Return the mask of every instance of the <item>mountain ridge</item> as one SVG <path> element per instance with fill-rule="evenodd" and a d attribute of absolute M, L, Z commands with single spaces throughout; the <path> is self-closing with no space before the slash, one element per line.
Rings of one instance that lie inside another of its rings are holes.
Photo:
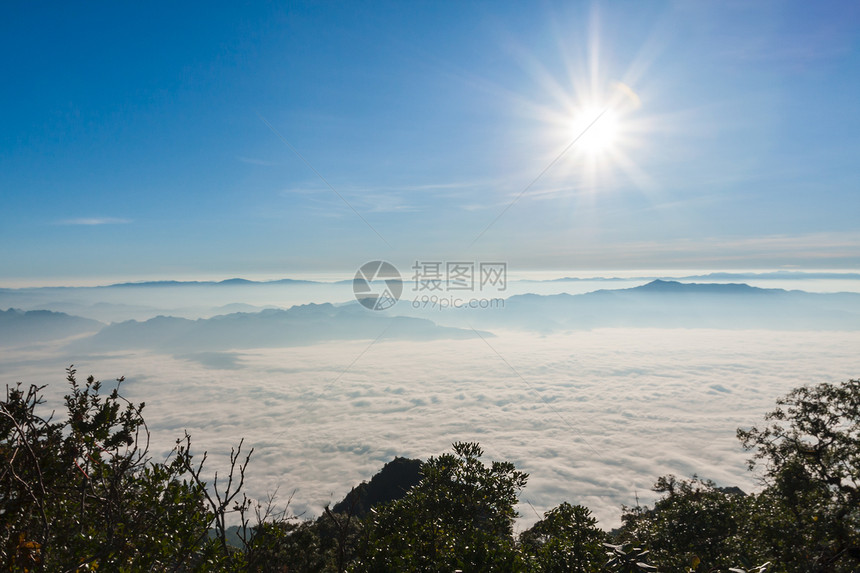
<path fill-rule="evenodd" d="M 547 332 L 612 327 L 748 328 L 806 330 L 860 330 L 860 293 L 810 293 L 805 291 L 761 288 L 741 283 L 685 283 L 657 279 L 644 285 L 622 289 L 603 289 L 575 295 L 564 293 L 549 295 L 530 294 L 514 295 L 506 299 L 504 309 L 481 310 L 472 314 L 476 323 L 485 328 L 510 327 Z"/>
<path fill-rule="evenodd" d="M 14 307 L 7 310 L 0 310 L 0 345 L 13 345 L 58 340 L 90 332 L 94 332 L 104 327 L 105 324 L 95 320 L 50 310 L 31 310 L 25 311 Z"/>

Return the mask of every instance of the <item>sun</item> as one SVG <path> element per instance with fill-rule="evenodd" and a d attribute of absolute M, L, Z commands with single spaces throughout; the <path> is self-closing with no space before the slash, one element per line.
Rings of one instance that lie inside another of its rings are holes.
<path fill-rule="evenodd" d="M 565 36 L 556 37 L 561 52 L 557 62 L 551 55 L 542 54 L 544 58 L 526 52 L 526 71 L 535 81 L 536 90 L 531 87 L 528 96 L 514 91 L 512 103 L 530 120 L 537 120 L 527 137 L 542 149 L 539 156 L 546 166 L 528 187 L 533 196 L 542 198 L 559 197 L 576 197 L 591 201 L 599 193 L 603 195 L 616 190 L 636 189 L 649 194 L 657 187 L 643 166 L 652 155 L 651 135 L 673 128 L 669 124 L 670 116 L 657 117 L 647 110 L 654 98 L 653 84 L 647 73 L 652 61 L 650 52 L 636 57 L 626 70 L 615 65 L 613 60 L 602 61 L 596 7 L 585 33 L 586 41 L 568 42 Z M 643 100 L 639 94 L 639 89 L 645 89 Z"/>
<path fill-rule="evenodd" d="M 600 108 L 595 106 L 584 109 L 576 113 L 571 125 L 571 137 L 576 139 L 575 145 L 580 150 L 589 155 L 594 156 L 611 153 L 614 146 L 618 141 L 621 127 L 618 113 L 610 107 Z"/>

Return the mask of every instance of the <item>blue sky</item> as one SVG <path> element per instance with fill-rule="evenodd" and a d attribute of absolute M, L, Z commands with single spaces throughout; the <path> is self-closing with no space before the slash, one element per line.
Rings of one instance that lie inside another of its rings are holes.
<path fill-rule="evenodd" d="M 407 267 L 413 260 L 501 260 L 519 270 L 724 269 L 816 268 L 856 270 L 860 264 L 860 167 L 860 73 L 860 7 L 855 3 L 762 2 L 534 3 L 511 2 L 223 3 L 126 5 L 122 3 L 45 4 L 5 3 L 0 18 L 4 87 L 0 91 L 0 283 L 69 282 L 121 278 L 266 277 L 353 270 L 369 259 L 386 259 Z M 604 149 L 592 148 L 587 138 L 564 151 L 588 114 L 607 109 L 590 135 L 613 121 Z"/>

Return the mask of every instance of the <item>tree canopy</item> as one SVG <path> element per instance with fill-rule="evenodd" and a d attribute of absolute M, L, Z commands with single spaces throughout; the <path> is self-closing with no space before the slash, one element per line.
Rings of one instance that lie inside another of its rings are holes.
<path fill-rule="evenodd" d="M 750 494 L 700 478 L 658 477 L 653 490 L 662 495 L 652 507 L 623 508 L 621 529 L 605 533 L 586 507 L 565 502 L 547 512 L 531 527 L 515 536 L 516 503 L 529 478 L 508 461 L 486 461 L 477 443 L 455 442 L 451 451 L 422 461 L 397 459 L 374 479 L 353 489 L 345 500 L 313 520 L 300 520 L 268 503 L 251 501 L 241 492 L 252 452 L 242 454 L 242 442 L 231 452 L 228 472 L 208 483 L 202 478 L 206 456 L 192 457 L 190 436 L 182 437 L 166 460 L 154 460 L 149 453 L 149 433 L 143 418 L 144 404 L 129 403 L 121 394 L 122 377 L 108 393 L 91 377 L 81 384 L 70 367 L 64 419 L 56 421 L 41 414 L 43 387 L 10 387 L 0 405 L 0 567 L 4 571 L 356 571 L 504 571 L 519 572 L 726 571 L 848 573 L 860 569 L 860 380 L 798 388 L 778 400 L 776 409 L 765 415 L 765 425 L 736 431 L 744 447 L 751 451 L 750 470 L 762 472 L 763 490 Z M 231 512 L 240 523 L 234 543 L 228 534 Z"/>

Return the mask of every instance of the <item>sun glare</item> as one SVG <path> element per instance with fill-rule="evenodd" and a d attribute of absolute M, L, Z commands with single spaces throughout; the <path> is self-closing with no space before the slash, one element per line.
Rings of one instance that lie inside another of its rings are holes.
<path fill-rule="evenodd" d="M 638 111 L 642 105 L 639 97 L 633 89 L 621 82 L 607 82 L 606 87 L 594 86 L 589 90 L 592 97 L 586 101 L 572 102 L 564 114 L 555 113 L 556 120 L 563 133 L 560 137 L 568 141 L 569 158 L 559 175 L 571 182 L 572 177 L 579 180 L 579 189 L 608 189 L 620 174 L 629 179 L 642 189 L 648 186 L 647 178 L 628 153 L 640 146 L 643 123 Z"/>
<path fill-rule="evenodd" d="M 655 119 L 642 113 L 643 101 L 637 91 L 650 63 L 648 50 L 642 57 L 637 56 L 627 69 L 617 67 L 612 60 L 602 61 L 597 9 L 593 8 L 585 33 L 576 38 L 588 37 L 587 43 L 571 42 L 563 34 L 556 38 L 563 67 L 558 66 L 550 56 L 547 64 L 533 54 L 526 53 L 527 72 L 535 79 L 541 91 L 525 99 L 517 97 L 515 103 L 518 109 L 524 109 L 529 119 L 539 119 L 540 126 L 531 137 L 545 150 L 541 155 L 541 161 L 549 161 L 549 167 L 538 177 L 544 181 L 531 192 L 536 196 L 547 197 L 570 196 L 592 201 L 598 191 L 602 194 L 618 189 L 636 188 L 648 194 L 655 188 L 651 179 L 638 163 L 649 154 L 648 135 L 655 126 Z"/>
<path fill-rule="evenodd" d="M 580 136 L 575 144 L 582 150 L 591 155 L 596 155 L 611 152 L 613 145 L 618 138 L 619 128 L 619 117 L 611 108 L 590 108 L 579 113 L 572 123 L 572 137 Z"/>

